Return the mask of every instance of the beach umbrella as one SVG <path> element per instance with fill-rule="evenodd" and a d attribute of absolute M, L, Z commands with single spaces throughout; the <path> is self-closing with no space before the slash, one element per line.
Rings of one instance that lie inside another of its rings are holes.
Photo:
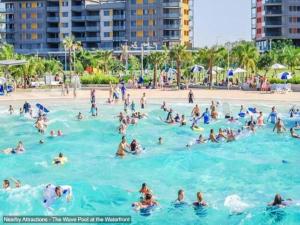
<path fill-rule="evenodd" d="M 292 75 L 288 72 L 284 72 L 278 75 L 279 80 L 280 79 L 283 80 L 287 80 L 292 78 Z"/>
<path fill-rule="evenodd" d="M 46 113 L 49 113 L 49 110 L 39 103 L 37 103 L 36 106 L 38 109 Z"/>
<path fill-rule="evenodd" d="M 274 64 L 270 67 L 275 70 L 284 69 L 287 67 L 281 64 L 275 63 L 277 64 Z"/>
<path fill-rule="evenodd" d="M 234 71 L 231 69 L 227 71 L 227 76 L 229 77 L 233 77 L 234 75 Z"/>
<path fill-rule="evenodd" d="M 197 73 L 202 71 L 203 69 L 204 71 L 204 67 L 200 65 L 195 65 L 191 68 L 191 72 L 193 73 Z"/>
<path fill-rule="evenodd" d="M 4 77 L 0 77 L 0 84 L 5 84 L 6 83 L 6 79 Z"/>

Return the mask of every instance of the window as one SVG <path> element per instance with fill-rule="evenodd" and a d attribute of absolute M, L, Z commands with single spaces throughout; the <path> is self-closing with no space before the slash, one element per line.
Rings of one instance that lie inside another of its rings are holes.
<path fill-rule="evenodd" d="M 104 10 L 103 14 L 104 12 L 104 16 L 109 16 L 110 15 L 110 11 L 108 10 Z"/>
<path fill-rule="evenodd" d="M 32 19 L 36 19 L 37 17 L 37 13 L 31 13 L 31 17 Z"/>
<path fill-rule="evenodd" d="M 143 22 L 143 20 L 137 20 L 136 22 L 137 26 L 142 26 Z"/>
<path fill-rule="evenodd" d="M 136 0 L 131 0 L 131 4 L 136 4 Z"/>
<path fill-rule="evenodd" d="M 43 8 L 43 3 L 41 2 L 37 2 L 37 7 L 41 8 L 42 6 Z"/>
<path fill-rule="evenodd" d="M 42 39 L 42 34 L 40 33 L 37 35 L 38 39 Z"/>
<path fill-rule="evenodd" d="M 37 29 L 37 24 L 36 23 L 32 23 L 31 25 L 31 29 Z"/>
<path fill-rule="evenodd" d="M 110 21 L 104 21 L 104 27 L 109 27 L 110 25 Z"/>
<path fill-rule="evenodd" d="M 26 3 L 26 8 L 31 8 L 31 3 Z"/>
<path fill-rule="evenodd" d="M 137 4 L 143 4 L 143 0 L 136 0 Z"/>
<path fill-rule="evenodd" d="M 131 25 L 132 27 L 136 27 L 136 21 L 131 21 Z"/>
<path fill-rule="evenodd" d="M 68 23 L 62 23 L 61 26 L 65 28 L 69 27 L 68 26 Z"/>
<path fill-rule="evenodd" d="M 26 24 L 22 24 L 22 28 L 24 31 L 27 27 Z"/>
<path fill-rule="evenodd" d="M 22 13 L 22 19 L 26 19 L 27 15 L 26 17 L 26 13 Z"/>
<path fill-rule="evenodd" d="M 136 32 L 131 32 L 131 37 L 136 37 Z"/>
<path fill-rule="evenodd" d="M 138 31 L 137 33 L 137 37 L 143 37 L 143 31 Z"/>
<path fill-rule="evenodd" d="M 38 39 L 37 38 L 37 34 L 36 33 L 32 33 L 31 35 L 31 39 L 34 40 Z"/>
<path fill-rule="evenodd" d="M 104 32 L 104 37 L 110 37 L 110 32 Z"/>
<path fill-rule="evenodd" d="M 131 15 L 134 16 L 136 15 L 136 10 L 131 10 Z"/>
<path fill-rule="evenodd" d="M 37 8 L 37 2 L 32 2 L 31 5 L 32 8 Z"/>
<path fill-rule="evenodd" d="M 63 1 L 62 4 L 62 6 L 68 6 L 68 1 Z"/>
<path fill-rule="evenodd" d="M 64 38 L 68 37 L 70 35 L 67 33 L 63 33 L 62 36 Z"/>
<path fill-rule="evenodd" d="M 143 23 L 144 26 L 148 26 L 148 20 L 144 20 Z"/>
<path fill-rule="evenodd" d="M 137 11 L 137 15 L 140 16 L 144 15 L 143 14 L 143 10 L 142 9 L 138 9 Z"/>
<path fill-rule="evenodd" d="M 68 12 L 62 12 L 62 17 L 68 17 Z"/>

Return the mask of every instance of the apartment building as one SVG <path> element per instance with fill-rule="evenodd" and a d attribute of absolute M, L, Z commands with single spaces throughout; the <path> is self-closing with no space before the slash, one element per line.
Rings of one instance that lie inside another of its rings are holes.
<path fill-rule="evenodd" d="M 19 0 L 1 0 L 5 3 L 6 17 L 6 41 L 14 46 L 17 51 L 23 53 L 42 53 L 53 52 L 63 50 L 62 42 L 65 37 L 73 35 L 76 40 L 81 42 L 83 47 L 87 49 L 118 49 L 124 44 L 137 46 L 141 46 L 147 43 L 160 49 L 163 45 L 171 46 L 180 43 L 192 46 L 193 32 L 193 24 L 192 20 L 193 16 L 193 0 L 27 0 L 23 1 Z"/>
<path fill-rule="evenodd" d="M 258 48 L 262 51 L 266 51 L 272 47 L 272 42 L 278 40 L 287 39 L 291 39 L 295 45 L 300 46 L 300 0 L 252 0 L 252 38 L 256 41 Z"/>

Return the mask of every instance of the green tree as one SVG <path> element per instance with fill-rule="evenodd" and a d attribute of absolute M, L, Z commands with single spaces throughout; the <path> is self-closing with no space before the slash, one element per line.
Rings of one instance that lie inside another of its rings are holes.
<path fill-rule="evenodd" d="M 257 65 L 258 69 L 263 70 L 265 71 L 265 75 L 267 74 L 269 70 L 273 63 L 274 63 L 273 58 L 272 52 L 268 52 L 261 54 L 259 57 L 258 62 L 257 60 Z"/>
<path fill-rule="evenodd" d="M 283 53 L 284 63 L 288 66 L 292 73 L 296 72 L 295 71 L 295 67 L 299 64 L 300 60 L 300 49 L 293 46 L 287 46 L 283 49 Z"/>
<path fill-rule="evenodd" d="M 177 45 L 170 49 L 169 53 L 169 57 L 170 59 L 175 61 L 176 63 L 176 69 L 177 71 L 176 76 L 177 84 L 178 88 L 180 86 L 181 76 L 182 75 L 181 72 L 183 62 L 189 58 L 190 58 L 191 54 L 187 51 L 187 47 L 184 45 L 177 44 Z"/>
<path fill-rule="evenodd" d="M 153 85 L 155 89 L 157 86 L 157 72 L 159 67 L 165 62 L 166 58 L 166 54 L 163 52 L 151 52 L 149 56 L 148 57 L 149 62 L 153 65 L 153 71 L 154 69 L 153 76 Z"/>
<path fill-rule="evenodd" d="M 76 39 L 72 36 L 67 36 L 63 41 L 63 45 L 66 51 L 68 51 L 69 65 L 70 70 L 71 72 L 73 67 L 74 69 L 75 64 L 76 52 L 77 50 L 81 50 L 81 43 L 77 41 L 74 40 Z"/>

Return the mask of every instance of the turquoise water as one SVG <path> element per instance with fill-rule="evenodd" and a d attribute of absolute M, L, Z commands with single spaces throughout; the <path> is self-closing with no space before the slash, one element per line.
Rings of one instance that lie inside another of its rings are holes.
<path fill-rule="evenodd" d="M 8 106 L 1 104 L 0 111 L 0 149 L 12 147 L 21 139 L 25 145 L 27 153 L 16 155 L 0 155 L 0 180 L 13 177 L 22 181 L 23 187 L 9 191 L 0 190 L 0 217 L 6 215 L 132 215 L 132 224 L 172 224 L 176 225 L 191 224 L 243 224 L 247 225 L 268 224 L 300 224 L 300 207 L 294 206 L 283 209 L 283 216 L 274 216 L 266 211 L 266 204 L 271 201 L 276 193 L 280 193 L 283 197 L 300 200 L 300 155 L 299 140 L 290 138 L 288 133 L 281 135 L 272 132 L 273 125 L 268 125 L 251 135 L 245 135 L 235 142 L 214 144 L 196 145 L 187 151 L 185 145 L 196 139 L 199 134 L 192 131 L 187 127 L 170 126 L 160 121 L 159 116 L 166 117 L 159 104 L 149 104 L 145 110 L 150 118 L 141 120 L 136 126 L 130 126 L 127 132 L 128 143 L 134 138 L 146 149 L 141 155 L 130 155 L 123 159 L 114 158 L 121 136 L 117 131 L 118 125 L 116 116 L 124 106 L 99 105 L 100 116 L 96 118 L 88 117 L 89 105 L 84 103 L 80 104 L 71 103 L 67 106 L 63 104 L 45 104 L 50 109 L 48 130 L 44 136 L 39 135 L 33 125 L 34 121 L 20 116 L 16 113 L 10 117 L 7 111 Z M 58 202 L 51 213 L 42 206 L 42 188 L 49 183 L 57 185 L 72 185 L 74 198 L 71 203 Z M 149 185 L 160 205 L 149 217 L 142 216 L 131 208 L 131 203 L 139 199 L 138 191 L 143 181 Z M 196 192 L 200 191 L 204 193 L 204 197 L 209 206 L 202 216 L 197 215 L 192 207 L 174 208 L 171 203 L 175 200 L 179 189 L 185 189 L 186 201 L 191 203 L 196 200 Z M 224 206 L 225 197 L 237 194 L 248 206 L 242 214 L 232 215 L 229 208 Z M 210 128 L 237 128 L 242 125 L 228 123 L 222 119 L 209 125 L 203 126 L 207 137 Z M 53 166 L 52 159 L 61 151 L 69 158 L 69 163 L 62 166 Z M 277 107 L 287 127 L 293 126 L 296 119 L 288 119 L 288 106 Z M 193 106 L 181 103 L 173 103 L 172 106 L 175 110 L 188 116 Z M 62 130 L 65 136 L 52 139 L 47 138 L 50 130 Z M 257 108 L 265 112 L 265 118 L 272 105 L 258 105 Z M 83 121 L 76 121 L 75 116 L 80 111 L 87 116 Z M 230 104 L 231 109 L 236 115 L 240 104 Z M 164 138 L 164 145 L 158 145 L 156 141 L 160 135 Z M 200 102 L 202 110 L 209 104 Z M 45 140 L 45 144 L 38 144 L 41 137 Z M 281 163 L 284 159 L 289 163 Z M 15 105 L 15 110 L 20 106 Z"/>

